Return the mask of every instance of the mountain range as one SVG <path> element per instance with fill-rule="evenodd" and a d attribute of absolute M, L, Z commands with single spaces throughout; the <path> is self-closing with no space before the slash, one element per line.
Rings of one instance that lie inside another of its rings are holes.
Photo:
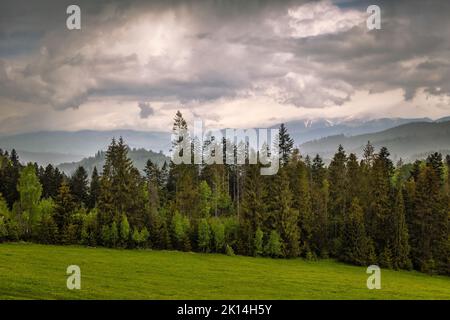
<path fill-rule="evenodd" d="M 363 146 L 370 140 L 376 147 L 385 146 L 389 148 L 394 159 L 402 158 L 407 161 L 422 157 L 431 151 L 438 151 L 447 152 L 450 148 L 450 138 L 448 134 L 450 117 L 446 117 L 434 121 L 428 118 L 409 119 L 401 118 L 386 118 L 371 120 L 342 118 L 344 119 L 307 119 L 291 121 L 286 123 L 288 131 L 303 154 L 319 154 L 326 159 L 330 159 L 340 143 L 350 152 L 361 154 Z M 53 131 L 28 133 L 6 136 L 0 136 L 0 148 L 6 150 L 15 148 L 18 152 L 22 162 L 36 162 L 41 165 L 53 164 L 58 165 L 67 173 L 72 172 L 77 165 L 82 164 L 88 167 L 100 166 L 103 160 L 101 151 L 105 151 L 113 137 L 117 138 L 122 137 L 131 149 L 141 150 L 137 153 L 143 155 L 143 149 L 150 150 L 144 155 L 159 161 L 168 154 L 171 144 L 169 132 L 162 132 L 123 130 L 99 131 L 89 130 L 72 132 L 62 131 Z M 137 166 L 142 167 L 142 160 Z M 136 159 L 140 157 L 135 153 Z"/>
<path fill-rule="evenodd" d="M 95 156 L 82 159 L 82 160 L 77 162 L 73 162 L 63 163 L 57 166 L 59 169 L 68 175 L 72 175 L 79 166 L 83 166 L 86 170 L 90 176 L 95 166 L 100 173 L 105 163 L 105 159 L 106 151 L 98 151 Z M 133 162 L 134 166 L 141 171 L 143 171 L 147 162 L 149 159 L 160 167 L 165 163 L 163 162 L 169 162 L 170 158 L 165 155 L 161 152 L 157 153 L 150 150 L 146 150 L 142 148 L 138 149 L 130 149 L 128 155 Z"/>
<path fill-rule="evenodd" d="M 445 120 L 432 122 L 416 122 L 404 124 L 390 129 L 375 133 L 352 136 L 347 136 L 342 134 L 319 139 L 304 143 L 300 145 L 301 154 L 313 156 L 317 154 L 327 160 L 331 159 L 340 144 L 348 153 L 352 152 L 361 157 L 365 145 L 369 140 L 376 150 L 383 146 L 388 148 L 391 154 L 391 158 L 395 161 L 401 158 L 406 162 L 410 162 L 415 160 L 424 158 L 432 152 L 440 152 L 444 154 L 450 154 L 450 121 Z"/>

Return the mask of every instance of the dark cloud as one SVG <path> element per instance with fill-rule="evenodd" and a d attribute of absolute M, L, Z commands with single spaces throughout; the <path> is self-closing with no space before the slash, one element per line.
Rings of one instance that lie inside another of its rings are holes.
<path fill-rule="evenodd" d="M 139 101 L 138 106 L 140 109 L 140 116 L 142 119 L 146 119 L 150 116 L 154 114 L 154 110 L 150 105 L 148 102 L 140 102 Z"/>
<path fill-rule="evenodd" d="M 143 102 L 139 103 L 141 119 L 149 117 L 154 111 L 150 104 L 156 101 L 174 101 L 186 105 L 255 95 L 266 96 L 282 104 L 290 104 L 306 108 L 325 108 L 330 105 L 342 105 L 358 90 L 380 92 L 402 88 L 406 99 L 413 99 L 420 87 L 434 95 L 450 94 L 450 1 L 376 1 L 382 9 L 382 30 L 366 30 L 364 18 L 368 1 L 206 1 L 77 1 L 82 10 L 82 31 L 68 31 L 65 27 L 65 8 L 73 1 L 6 1 L 0 3 L 0 97 L 35 104 L 37 108 L 43 104 L 58 110 L 77 108 L 93 98 L 114 97 Z M 314 15 L 313 19 L 304 18 L 298 8 L 305 3 Z"/>

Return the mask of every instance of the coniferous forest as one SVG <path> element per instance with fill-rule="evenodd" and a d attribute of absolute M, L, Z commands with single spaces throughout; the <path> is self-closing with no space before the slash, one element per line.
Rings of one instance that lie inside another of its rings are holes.
<path fill-rule="evenodd" d="M 103 168 L 96 168 L 89 178 L 85 168 L 79 167 L 70 178 L 51 165 L 44 168 L 34 164 L 22 165 L 14 149 L 11 153 L 0 151 L 0 242 L 21 240 L 47 244 L 76 244 L 117 248 L 148 248 L 287 258 L 302 257 L 308 259 L 335 258 L 341 261 L 358 265 L 376 264 L 383 268 L 402 269 L 413 269 L 432 274 L 450 274 L 450 180 L 449 176 L 450 156 L 434 153 L 423 160 L 412 163 L 393 163 L 386 147 L 376 151 L 368 141 L 361 160 L 354 154 L 348 154 L 340 145 L 328 167 L 318 155 L 313 158 L 303 157 L 285 127 L 281 124 L 279 137 L 280 169 L 276 175 L 264 176 L 260 174 L 260 165 L 212 164 L 197 165 L 166 163 L 160 167 L 148 160 L 144 172 L 138 171 L 128 157 L 128 148 L 125 141 L 113 139 L 106 153 L 106 162 Z M 179 111 L 174 120 L 174 133 L 188 126 Z"/>

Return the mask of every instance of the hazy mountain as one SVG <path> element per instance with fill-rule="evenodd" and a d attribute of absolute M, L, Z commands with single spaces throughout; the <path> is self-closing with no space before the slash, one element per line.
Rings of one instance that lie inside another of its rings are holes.
<path fill-rule="evenodd" d="M 327 159 L 331 159 L 340 143 L 348 153 L 352 152 L 361 157 L 364 146 L 369 140 L 377 150 L 383 146 L 387 147 L 391 153 L 391 158 L 394 160 L 401 158 L 407 161 L 411 161 L 426 157 L 430 152 L 437 151 L 444 153 L 450 153 L 450 121 L 444 121 L 440 122 L 422 122 L 405 124 L 394 128 L 375 133 L 354 136 L 336 135 L 304 143 L 300 147 L 301 153 L 313 156 L 318 154 Z"/>
<path fill-rule="evenodd" d="M 294 139 L 296 144 L 301 144 L 305 142 L 330 136 L 344 134 L 342 135 L 351 136 L 382 131 L 388 129 L 408 123 L 421 122 L 432 122 L 432 120 L 428 118 L 411 119 L 395 118 L 382 118 L 380 119 L 371 120 L 359 119 L 329 119 L 299 120 L 288 122 L 285 124 L 289 132 Z"/>
<path fill-rule="evenodd" d="M 112 131 L 87 131 L 67 132 L 63 131 L 30 133 L 0 137 L 0 148 L 8 150 L 13 149 L 42 154 L 45 153 L 64 154 L 68 156 L 75 155 L 70 159 L 64 161 L 76 161 L 81 160 L 79 156 L 84 157 L 91 156 L 100 150 L 105 150 L 110 143 L 113 137 L 119 138 L 121 135 L 130 148 L 144 148 L 146 149 L 167 152 L 171 145 L 169 133 L 153 132 L 145 132 L 129 130 L 116 130 Z M 61 163 L 57 161 L 53 163 Z"/>
<path fill-rule="evenodd" d="M 63 131 L 30 133 L 0 137 L 0 148 L 8 150 L 15 148 L 24 162 L 36 162 L 42 165 L 50 163 L 57 164 L 65 162 L 76 162 L 95 154 L 100 150 L 105 150 L 110 143 L 112 138 L 122 136 L 130 148 L 153 150 L 157 152 L 161 150 L 167 155 L 171 145 L 170 133 L 160 132 L 148 132 L 128 130 L 98 131 L 87 130 L 75 132 L 67 132 Z M 320 148 L 315 147 L 317 142 L 302 146 L 313 152 L 330 155 L 340 141 L 345 140 L 350 136 L 355 136 L 383 131 L 409 123 L 439 123 L 449 121 L 450 117 L 433 121 L 427 118 L 417 119 L 385 118 L 373 120 L 357 119 L 310 119 L 291 121 L 286 123 L 289 132 L 294 139 L 296 145 L 323 138 L 329 137 L 320 144 Z M 422 148 L 417 148 L 418 153 L 423 152 Z M 352 144 L 355 149 L 359 147 Z M 328 148 L 323 151 L 322 147 Z"/>
<path fill-rule="evenodd" d="M 72 173 L 80 166 L 82 166 L 88 171 L 89 177 L 96 166 L 99 172 L 101 172 L 105 161 L 105 151 L 98 151 L 94 157 L 90 157 L 82 159 L 81 161 L 68 163 L 63 163 L 57 166 L 57 167 L 68 175 L 72 175 Z M 161 167 L 165 162 L 170 160 L 167 156 L 162 153 L 158 153 L 151 151 L 143 149 L 130 149 L 128 154 L 130 158 L 133 162 L 135 167 L 142 171 L 143 170 L 148 159 L 157 164 Z"/>
<path fill-rule="evenodd" d="M 84 158 L 84 155 L 65 154 L 61 153 L 43 152 L 33 152 L 18 150 L 16 150 L 19 156 L 20 162 L 24 164 L 31 162 L 35 162 L 40 165 L 45 166 L 49 164 L 57 164 L 65 162 L 78 161 Z M 9 151 L 13 148 L 10 148 Z"/>

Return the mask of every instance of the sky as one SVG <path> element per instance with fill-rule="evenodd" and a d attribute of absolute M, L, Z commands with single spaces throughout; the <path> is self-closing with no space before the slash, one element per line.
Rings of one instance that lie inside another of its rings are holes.
<path fill-rule="evenodd" d="M 298 119 L 371 119 L 387 117 L 417 118 L 422 117 L 438 118 L 450 115 L 450 1 L 263 1 L 213 1 L 45 1 L 2 0 L 0 4 L 0 134 L 61 130 L 96 130 L 129 129 L 151 131 L 169 131 L 176 111 L 180 109 L 189 122 L 200 117 L 211 128 L 242 128 L 263 127 Z M 81 30 L 68 30 L 66 26 L 66 7 L 76 3 L 81 9 Z M 366 25 L 367 7 L 376 3 L 381 9 L 381 30 L 369 30 Z"/>

